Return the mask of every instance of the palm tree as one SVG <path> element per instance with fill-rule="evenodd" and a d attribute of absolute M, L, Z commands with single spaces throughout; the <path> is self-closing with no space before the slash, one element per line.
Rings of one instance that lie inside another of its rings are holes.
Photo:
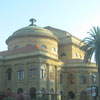
<path fill-rule="evenodd" d="M 98 27 L 92 27 L 94 28 L 89 30 L 91 31 L 89 33 L 88 31 L 89 37 L 84 38 L 82 41 L 83 43 L 84 41 L 84 43 L 81 48 L 82 52 L 83 50 L 85 54 L 84 61 L 86 62 L 90 62 L 93 54 L 94 54 L 95 60 L 98 67 L 99 77 L 99 91 L 100 89 L 100 28 Z"/>

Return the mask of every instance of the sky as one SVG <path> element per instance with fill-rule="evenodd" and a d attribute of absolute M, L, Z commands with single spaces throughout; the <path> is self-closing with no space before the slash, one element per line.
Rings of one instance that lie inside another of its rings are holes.
<path fill-rule="evenodd" d="M 2 51 L 7 50 L 7 46 L 5 42 L 7 38 L 17 30 L 30 24 L 29 19 L 34 18 L 37 20 L 36 25 L 40 26 L 41 27 L 50 26 L 63 30 L 67 31 L 73 35 L 81 39 L 82 39 L 87 36 L 88 36 L 87 33 L 93 26 L 100 26 L 100 0 L 1 0 L 0 3 L 0 45 L 0 51 Z"/>

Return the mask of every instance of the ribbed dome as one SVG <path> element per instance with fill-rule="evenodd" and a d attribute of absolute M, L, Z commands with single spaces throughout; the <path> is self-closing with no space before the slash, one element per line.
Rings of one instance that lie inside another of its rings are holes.
<path fill-rule="evenodd" d="M 44 28 L 43 28 L 36 26 L 29 26 L 22 28 L 14 32 L 6 41 L 7 45 L 9 41 L 16 38 L 20 37 L 29 36 L 41 36 L 51 38 L 53 38 L 57 40 L 57 37 L 53 35 L 54 34 L 50 31 Z"/>

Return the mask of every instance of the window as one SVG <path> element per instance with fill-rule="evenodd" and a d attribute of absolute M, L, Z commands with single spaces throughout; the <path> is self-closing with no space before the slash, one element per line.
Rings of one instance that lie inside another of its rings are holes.
<path fill-rule="evenodd" d="M 43 66 L 41 66 L 40 71 L 40 78 L 42 79 L 46 78 L 46 68 Z"/>
<path fill-rule="evenodd" d="M 76 52 L 75 54 L 73 55 L 77 57 L 78 56 Z"/>
<path fill-rule="evenodd" d="M 74 74 L 69 74 L 68 77 L 70 79 L 68 79 L 70 83 L 70 84 L 74 84 L 75 83 L 75 79 Z"/>
<path fill-rule="evenodd" d="M 14 45 L 14 49 L 19 48 L 19 46 L 17 44 L 15 47 Z"/>
<path fill-rule="evenodd" d="M 12 76 L 12 70 L 13 69 L 9 68 L 7 70 L 7 80 L 11 80 Z"/>
<path fill-rule="evenodd" d="M 96 82 L 96 78 L 98 77 L 94 74 L 91 75 L 92 83 L 93 84 L 97 83 Z"/>
<path fill-rule="evenodd" d="M 17 74 L 18 76 L 18 80 L 24 80 L 24 71 L 22 67 L 19 67 L 18 70 Z"/>
<path fill-rule="evenodd" d="M 66 56 L 66 54 L 65 53 L 61 53 L 61 56 Z"/>
<path fill-rule="evenodd" d="M 44 49 L 48 48 L 44 45 L 42 45 L 42 48 Z"/>
<path fill-rule="evenodd" d="M 80 58 L 82 58 L 80 54 L 79 57 Z"/>
<path fill-rule="evenodd" d="M 36 67 L 32 66 L 30 69 L 30 78 L 32 79 L 36 79 Z"/>
<path fill-rule="evenodd" d="M 87 79 L 86 75 L 81 75 L 80 78 L 80 83 L 82 84 L 86 84 L 87 83 Z"/>
<path fill-rule="evenodd" d="M 53 46 L 52 51 L 54 51 L 55 53 L 56 50 Z"/>
<path fill-rule="evenodd" d="M 69 91 L 68 94 L 68 98 L 73 99 L 75 98 L 75 93 L 74 95 L 73 91 Z"/>
<path fill-rule="evenodd" d="M 52 68 L 50 68 L 50 79 L 53 80 L 54 80 L 54 69 Z"/>

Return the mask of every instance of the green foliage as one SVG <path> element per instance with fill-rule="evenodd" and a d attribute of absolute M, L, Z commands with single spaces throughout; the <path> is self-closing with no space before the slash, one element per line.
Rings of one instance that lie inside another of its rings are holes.
<path fill-rule="evenodd" d="M 97 64 L 98 64 L 98 63 L 100 60 L 100 28 L 98 27 L 93 27 L 93 29 L 90 29 L 90 32 L 88 32 L 89 35 L 90 36 L 85 38 L 81 41 L 85 43 L 84 44 L 81 48 L 81 50 L 85 52 L 84 62 L 85 61 L 86 62 L 90 62 L 92 57 L 93 53 L 95 54 L 95 60 Z"/>

